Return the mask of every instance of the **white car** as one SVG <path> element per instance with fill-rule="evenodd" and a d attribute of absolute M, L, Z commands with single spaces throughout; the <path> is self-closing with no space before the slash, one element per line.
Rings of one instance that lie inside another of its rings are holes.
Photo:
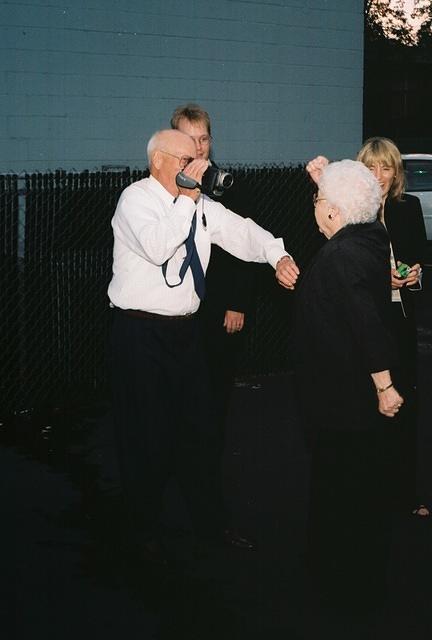
<path fill-rule="evenodd" d="M 432 241 L 432 154 L 403 154 L 402 157 L 407 181 L 406 192 L 415 195 L 420 199 L 424 217 L 427 237 L 428 241 Z"/>

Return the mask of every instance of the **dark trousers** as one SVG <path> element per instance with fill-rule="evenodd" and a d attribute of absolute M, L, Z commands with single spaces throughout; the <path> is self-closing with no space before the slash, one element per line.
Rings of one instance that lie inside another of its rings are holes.
<path fill-rule="evenodd" d="M 414 313 L 407 318 L 404 316 L 401 304 L 392 302 L 392 330 L 399 356 L 399 365 L 392 373 L 392 378 L 398 390 L 404 398 L 404 404 L 397 419 L 393 421 L 394 427 L 394 436 L 391 442 L 396 460 L 395 489 L 395 495 L 399 497 L 399 503 L 395 505 L 403 512 L 407 513 L 416 503 L 417 424 L 418 413 L 416 388 L 417 380 L 417 334 Z"/>
<path fill-rule="evenodd" d="M 392 303 L 391 308 L 391 327 L 394 339 L 397 347 L 399 358 L 399 366 L 396 375 L 395 384 L 398 384 L 402 393 L 412 389 L 416 386 L 417 376 L 417 334 L 415 317 L 412 313 L 408 318 L 404 316 L 402 305 L 398 303 Z"/>
<path fill-rule="evenodd" d="M 228 334 L 223 324 L 224 314 L 217 313 L 210 308 L 205 310 L 200 319 L 202 323 L 206 360 L 208 366 L 213 399 L 213 406 L 220 435 L 220 453 L 223 453 L 226 425 L 233 388 L 236 373 L 239 354 L 244 345 L 245 329 L 238 333 Z"/>
<path fill-rule="evenodd" d="M 384 597 L 386 589 L 386 575 L 390 541 L 391 519 L 388 501 L 391 488 L 391 471 L 393 464 L 388 455 L 384 430 L 376 429 L 368 431 L 356 432 L 320 431 L 315 439 L 312 452 L 309 525 L 309 562 L 311 577 L 319 595 L 334 606 L 360 610 L 378 606 Z"/>
<path fill-rule="evenodd" d="M 213 530 L 222 526 L 224 516 L 223 512 L 219 458 L 215 453 L 217 445 L 217 433 L 210 407 L 208 378 L 196 319 L 157 319 L 131 317 L 115 309 L 112 330 L 112 389 L 114 420 L 117 438 L 121 478 L 125 504 L 133 532 L 141 540 L 158 537 L 164 490 L 169 476 L 175 474 L 186 500 L 196 533 L 206 537 Z"/>

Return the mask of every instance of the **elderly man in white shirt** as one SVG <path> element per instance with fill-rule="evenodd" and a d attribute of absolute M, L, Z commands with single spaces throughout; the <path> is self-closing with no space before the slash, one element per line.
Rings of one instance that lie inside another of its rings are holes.
<path fill-rule="evenodd" d="M 247 261 L 268 262 L 275 268 L 278 281 L 286 288 L 294 288 L 299 272 L 294 260 L 284 250 L 283 242 L 250 220 L 243 218 L 202 194 L 198 186 L 191 189 L 177 186 L 176 177 L 180 170 L 199 185 L 208 164 L 206 160 L 196 158 L 196 148 L 193 139 L 179 131 L 165 130 L 152 135 L 147 148 L 151 176 L 127 187 L 120 197 L 112 223 L 114 234 L 113 276 L 108 291 L 114 314 L 112 334 L 112 383 L 114 420 L 116 428 L 124 499 L 132 535 L 143 558 L 160 563 L 166 562 L 161 543 L 160 517 L 165 485 L 170 475 L 175 473 L 186 499 L 196 535 L 202 539 L 219 540 L 240 548 L 252 548 L 253 544 L 227 527 L 221 492 L 219 462 L 212 452 L 217 446 L 217 430 L 212 417 L 211 398 L 196 316 L 205 289 L 204 276 L 210 255 L 211 243 L 215 243 L 237 257 Z"/>

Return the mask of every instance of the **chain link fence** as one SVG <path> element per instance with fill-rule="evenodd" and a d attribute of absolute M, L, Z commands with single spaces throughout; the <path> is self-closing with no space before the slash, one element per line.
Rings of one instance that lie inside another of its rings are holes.
<path fill-rule="evenodd" d="M 0 366 L 0 412 L 9 412 L 37 406 L 57 406 L 97 394 L 103 394 L 107 387 L 107 344 L 110 316 L 106 290 L 111 276 L 112 252 L 112 232 L 110 222 L 120 193 L 129 184 L 146 176 L 148 171 L 45 173 L 0 176 L 1 221 L 0 226 L 0 347 L 2 355 Z M 245 213 L 277 236 L 283 236 L 288 250 L 303 269 L 320 245 L 321 239 L 313 219 L 312 196 L 313 189 L 302 167 L 293 167 L 230 167 L 236 183 L 231 195 L 228 191 L 224 203 L 236 211 L 236 198 Z M 267 373 L 285 371 L 290 368 L 288 330 L 293 295 L 277 285 L 272 268 L 263 266 L 255 317 L 240 364 L 240 373 Z"/>

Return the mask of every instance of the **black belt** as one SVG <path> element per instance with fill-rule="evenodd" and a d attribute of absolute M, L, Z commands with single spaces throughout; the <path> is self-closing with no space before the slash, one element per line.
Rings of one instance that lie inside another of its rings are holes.
<path fill-rule="evenodd" d="M 191 313 L 183 315 L 166 315 L 158 314 L 140 310 L 115 308 L 119 311 L 129 316 L 143 319 L 166 320 L 189 320 L 195 317 L 195 313 Z"/>

